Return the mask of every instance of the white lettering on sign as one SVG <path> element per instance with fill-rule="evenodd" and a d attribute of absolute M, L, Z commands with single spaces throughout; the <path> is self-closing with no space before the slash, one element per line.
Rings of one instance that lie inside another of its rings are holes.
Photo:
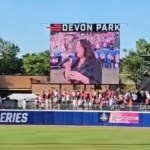
<path fill-rule="evenodd" d="M 17 113 L 7 112 L 9 113 L 3 112 L 1 112 L 0 115 L 0 123 L 26 123 L 28 120 L 28 113 L 20 113 L 22 112 Z"/>

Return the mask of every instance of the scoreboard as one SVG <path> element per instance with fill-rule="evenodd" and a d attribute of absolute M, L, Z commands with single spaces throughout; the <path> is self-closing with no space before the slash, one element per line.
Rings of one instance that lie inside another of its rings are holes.
<path fill-rule="evenodd" d="M 95 24 L 79 23 L 80 24 L 74 23 L 76 24 L 51 24 L 50 26 L 51 32 L 120 32 L 120 24 Z"/>

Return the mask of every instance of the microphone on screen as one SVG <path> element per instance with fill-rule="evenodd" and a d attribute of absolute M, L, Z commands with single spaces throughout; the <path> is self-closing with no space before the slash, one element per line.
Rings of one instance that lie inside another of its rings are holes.
<path fill-rule="evenodd" d="M 63 67 L 63 63 L 64 64 L 71 59 L 76 59 L 76 55 L 74 54 L 75 55 L 70 55 L 62 61 L 60 62 L 58 66 L 61 68 Z"/>

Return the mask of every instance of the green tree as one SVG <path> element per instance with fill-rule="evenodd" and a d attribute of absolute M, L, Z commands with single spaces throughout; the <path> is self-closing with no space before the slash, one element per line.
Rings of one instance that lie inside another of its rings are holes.
<path fill-rule="evenodd" d="M 135 82 L 136 82 L 138 69 L 140 68 L 141 61 L 140 57 L 135 53 L 137 52 L 130 51 L 129 52 L 128 56 L 122 59 L 121 63 L 122 73 L 127 74 L 129 74 L 128 78 L 134 81 Z"/>
<path fill-rule="evenodd" d="M 150 55 L 150 43 L 149 43 L 144 39 L 139 39 L 136 43 L 137 55 L 141 56 L 142 55 Z"/>
<path fill-rule="evenodd" d="M 150 55 L 150 43 L 149 43 L 144 39 L 139 39 L 136 43 L 136 51 L 124 49 L 124 52 L 128 53 L 127 54 L 121 61 L 121 73 L 125 74 L 129 74 L 128 78 L 135 82 L 137 82 L 137 75 L 140 68 L 141 62 L 141 55 Z"/>
<path fill-rule="evenodd" d="M 23 68 L 25 73 L 31 75 L 46 75 L 48 74 L 50 70 L 49 55 L 49 50 L 46 50 L 46 51 L 38 53 L 39 54 L 32 53 L 34 54 L 27 54 L 23 56 Z"/>
<path fill-rule="evenodd" d="M 3 74 L 1 73 L 6 74 L 10 74 L 21 73 L 22 71 L 22 59 L 20 59 L 17 57 L 17 53 L 18 54 L 20 50 L 18 46 L 13 43 L 6 41 L 1 38 L 0 39 L 0 73 Z"/>

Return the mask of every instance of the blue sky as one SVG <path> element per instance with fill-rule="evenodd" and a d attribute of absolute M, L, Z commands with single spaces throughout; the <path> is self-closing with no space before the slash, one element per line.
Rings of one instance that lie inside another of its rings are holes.
<path fill-rule="evenodd" d="M 26 53 L 39 52 L 46 49 L 49 49 L 49 30 L 45 27 L 47 27 L 49 23 L 70 23 L 74 22 L 99 23 L 121 23 L 121 49 L 126 48 L 131 49 L 135 49 L 135 45 L 136 41 L 140 38 L 144 38 L 150 42 L 150 18 L 150 12 L 149 8 L 150 4 L 150 0 L 135 0 L 137 1 L 125 0 L 89 0 L 42 0 L 0 0 L 0 36 L 4 39 L 15 43 L 20 47 L 20 51 L 19 56 L 20 56 Z"/>

